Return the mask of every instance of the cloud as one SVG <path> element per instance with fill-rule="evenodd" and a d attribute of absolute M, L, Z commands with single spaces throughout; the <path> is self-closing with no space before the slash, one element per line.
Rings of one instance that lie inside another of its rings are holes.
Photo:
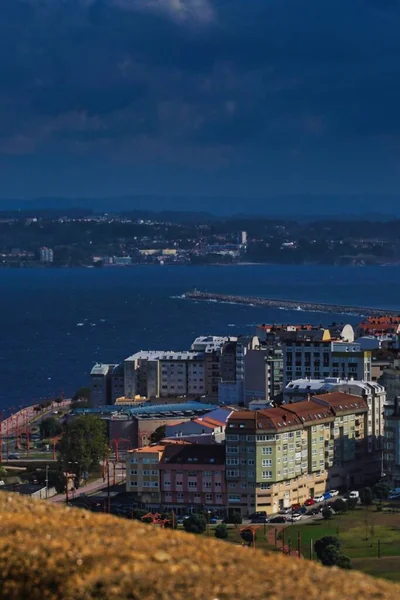
<path fill-rule="evenodd" d="M 149 12 L 157 14 L 165 15 L 177 22 L 195 22 L 201 24 L 205 24 L 214 20 L 215 14 L 213 7 L 209 0 L 109 0 L 115 5 L 126 10 Z"/>

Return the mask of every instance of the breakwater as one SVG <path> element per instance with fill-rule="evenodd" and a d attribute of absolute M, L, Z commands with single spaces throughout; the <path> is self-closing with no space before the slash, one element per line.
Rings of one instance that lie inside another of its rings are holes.
<path fill-rule="evenodd" d="M 215 302 L 241 304 L 245 305 L 286 310 L 298 310 L 308 312 L 314 312 L 329 313 L 358 316 L 362 317 L 369 316 L 380 316 L 385 315 L 392 316 L 396 316 L 400 315 L 400 309 L 396 311 L 384 309 L 367 307 L 351 306 L 336 304 L 328 304 L 317 302 L 307 301 L 272 299 L 260 297 L 239 296 L 204 292 L 196 290 L 185 293 L 185 298 L 195 300 L 199 300 Z"/>

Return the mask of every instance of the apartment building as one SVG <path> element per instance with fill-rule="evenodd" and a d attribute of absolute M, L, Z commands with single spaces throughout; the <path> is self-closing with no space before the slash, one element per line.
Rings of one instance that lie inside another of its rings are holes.
<path fill-rule="evenodd" d="M 387 410 L 385 418 L 385 437 L 384 464 L 385 472 L 393 487 L 394 488 L 400 487 L 400 398 L 396 397 L 392 405 Z"/>
<path fill-rule="evenodd" d="M 270 402 L 279 396 L 283 390 L 283 358 L 281 349 L 266 348 L 260 347 L 261 348 L 248 350 L 244 359 L 244 405 L 248 406 L 251 401 L 256 400 L 263 400 Z"/>
<path fill-rule="evenodd" d="M 202 416 L 197 417 L 189 421 L 182 422 L 175 425 L 166 425 L 165 430 L 165 438 L 185 438 L 190 440 L 191 436 L 200 436 L 208 434 L 209 438 L 209 443 L 221 443 L 225 441 L 225 431 L 227 422 L 233 411 L 230 407 L 219 407 L 216 410 L 209 412 Z"/>
<path fill-rule="evenodd" d="M 94 407 L 98 407 L 112 404 L 112 374 L 116 365 L 98 363 L 92 367 L 90 375 L 91 397 L 91 402 Z"/>
<path fill-rule="evenodd" d="M 233 413 L 228 421 L 226 432 L 226 472 L 228 507 L 238 509 L 244 516 L 260 509 L 274 514 L 283 508 L 323 493 L 329 487 L 355 483 L 362 478 L 361 460 L 365 455 L 364 433 L 366 428 L 367 405 L 364 399 L 346 394 L 334 393 L 291 405 L 260 411 L 241 411 Z"/>
<path fill-rule="evenodd" d="M 154 445 L 128 451 L 126 457 L 126 491 L 132 493 L 136 501 L 143 503 L 149 506 L 159 506 L 161 502 L 160 473 L 159 468 L 159 463 L 165 448 L 165 445 Z"/>
<path fill-rule="evenodd" d="M 190 395 L 195 396 L 202 396 L 207 394 L 206 377 L 206 355 L 202 352 L 187 351 L 183 352 L 147 351 L 141 351 L 127 358 L 124 362 L 124 396 L 133 397 L 137 395 L 156 398 L 161 397 Z"/>
<path fill-rule="evenodd" d="M 187 445 L 166 445 L 159 465 L 160 473 L 161 497 L 163 506 L 174 509 L 178 514 L 203 510 L 209 510 L 225 514 L 226 499 L 225 492 L 225 447 L 221 444 L 206 445 L 198 444 L 191 444 Z"/>
<path fill-rule="evenodd" d="M 307 377 L 313 379 L 322 379 L 328 377 L 337 377 L 343 379 L 354 379 L 366 381 L 371 381 L 371 352 L 362 350 L 360 344 L 333 338 L 330 330 L 317 329 L 309 331 L 299 331 L 287 334 L 283 342 L 283 369 L 284 387 L 292 380 Z"/>
<path fill-rule="evenodd" d="M 306 379 L 299 379 L 288 383 L 285 389 L 283 398 L 285 403 L 292 403 L 306 400 L 309 396 L 320 395 L 332 392 L 342 392 L 364 398 L 368 406 L 368 414 L 366 435 L 368 442 L 368 452 L 371 453 L 382 450 L 383 446 L 384 430 L 384 415 L 387 404 L 386 391 L 384 387 L 376 382 L 370 381 L 345 380 L 337 378 L 327 378 L 322 380 Z"/>

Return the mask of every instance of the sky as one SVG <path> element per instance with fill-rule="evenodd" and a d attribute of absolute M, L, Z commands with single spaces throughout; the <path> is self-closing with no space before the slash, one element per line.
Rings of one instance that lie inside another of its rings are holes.
<path fill-rule="evenodd" d="M 277 197 L 288 195 L 302 199 L 282 204 L 282 211 L 297 209 L 332 211 L 400 211 L 400 82 L 400 4 L 399 0 L 170 0 L 1 0 L 0 27 L 0 198 L 32 198 L 39 196 L 85 197 L 135 195 L 181 196 L 187 208 L 199 210 L 198 196 L 230 198 L 233 212 L 246 206 L 275 207 Z"/>

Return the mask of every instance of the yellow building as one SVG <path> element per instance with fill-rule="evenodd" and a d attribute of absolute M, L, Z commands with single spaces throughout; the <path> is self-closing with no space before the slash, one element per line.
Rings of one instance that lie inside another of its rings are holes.
<path fill-rule="evenodd" d="M 134 494 L 138 501 L 148 504 L 159 504 L 161 500 L 160 489 L 160 480 L 159 463 L 166 445 L 155 445 L 153 446 L 147 446 L 129 451 L 126 458 L 126 490 Z"/>

